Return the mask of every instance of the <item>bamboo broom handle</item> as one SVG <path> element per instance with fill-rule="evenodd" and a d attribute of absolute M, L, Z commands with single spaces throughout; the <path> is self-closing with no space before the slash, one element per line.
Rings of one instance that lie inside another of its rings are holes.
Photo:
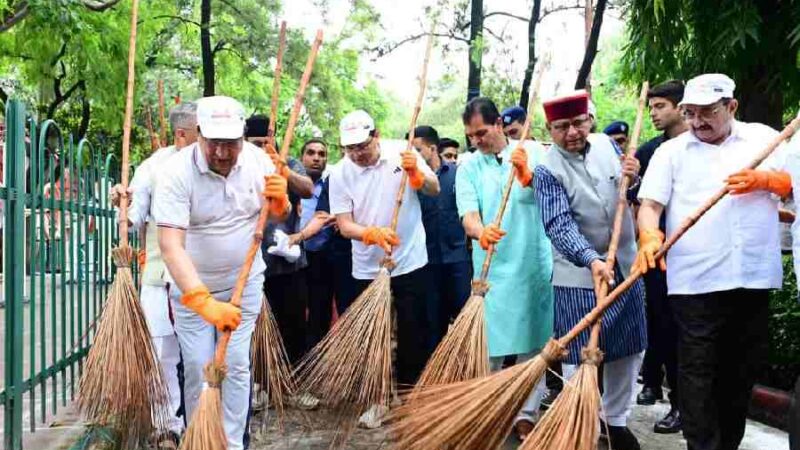
<path fill-rule="evenodd" d="M 412 115 L 409 128 L 406 151 L 412 151 L 412 142 L 415 137 L 415 130 L 418 119 L 423 103 L 427 85 L 427 78 L 428 68 L 433 46 L 434 38 L 433 31 L 428 36 L 425 54 L 419 81 L 419 88 L 416 103 Z M 399 219 L 399 214 L 403 201 L 408 177 L 406 172 L 403 171 L 399 188 L 396 196 L 391 225 L 391 230 L 396 231 Z"/>
<path fill-rule="evenodd" d="M 163 80 L 159 79 L 157 83 L 158 95 L 159 106 L 160 134 L 160 146 L 162 147 L 167 146 L 167 130 L 166 115 L 164 93 L 164 84 Z"/>
<path fill-rule="evenodd" d="M 267 143 L 274 148 L 275 144 L 276 124 L 277 120 L 280 90 L 280 84 L 282 73 L 282 68 L 283 60 L 286 44 L 286 37 L 287 25 L 286 21 L 282 21 L 279 34 L 279 45 L 273 79 L 273 84 L 270 114 L 270 119 L 267 137 Z"/>
<path fill-rule="evenodd" d="M 524 142 L 528 139 L 535 112 L 534 110 L 544 71 L 542 69 L 537 76 L 534 87 L 529 99 L 528 108 L 528 113 L 523 128 L 523 133 L 516 148 L 520 148 L 524 149 Z M 501 225 L 515 179 L 516 175 L 516 171 L 513 167 L 504 188 L 500 206 L 493 223 L 499 228 Z M 496 252 L 496 245 L 490 245 L 489 249 L 487 250 L 480 275 L 480 281 L 485 282 L 488 278 L 488 274 L 493 257 Z"/>
<path fill-rule="evenodd" d="M 565 346 L 577 336 L 599 319 L 606 309 L 612 305 L 617 298 L 634 284 L 643 274 L 637 270 L 635 270 L 604 299 L 564 336 L 558 339 L 560 345 Z M 700 207 L 683 221 L 679 228 L 669 237 L 656 254 L 654 258 L 659 259 L 665 256 L 669 250 L 699 219 L 728 194 L 727 189 L 723 187 Z M 758 156 L 747 165 L 744 169 L 755 169 L 783 142 L 788 139 L 800 129 L 800 115 L 785 127 L 782 132 L 767 145 Z"/>
<path fill-rule="evenodd" d="M 627 193 L 630 183 L 630 178 L 626 176 L 621 179 L 618 191 L 618 196 L 611 236 L 608 248 L 606 262 L 607 265 L 612 271 L 615 266 L 618 247 L 625 211 L 628 206 Z M 643 123 L 644 111 L 647 100 L 647 94 L 649 90 L 649 84 L 646 80 L 642 86 L 638 104 L 637 114 L 633 132 L 625 153 L 626 157 L 634 155 L 638 144 Z M 599 303 L 607 295 L 609 286 L 605 280 L 601 280 L 601 283 L 597 300 Z M 594 339 L 594 333 L 599 334 L 601 323 L 599 319 L 595 324 L 592 331 Z M 590 349 L 592 344 L 597 345 L 597 341 L 593 339 L 590 342 Z"/>
<path fill-rule="evenodd" d="M 131 126 L 132 121 L 134 93 L 135 71 L 136 47 L 137 24 L 138 14 L 138 0 L 132 0 L 131 13 L 131 24 L 129 44 L 127 85 L 122 147 L 121 176 L 121 183 L 124 191 L 127 191 L 129 180 L 129 170 Z M 119 208 L 120 214 L 119 225 L 120 247 L 127 247 L 129 243 L 128 234 L 128 200 L 127 196 L 121 196 Z"/>
<path fill-rule="evenodd" d="M 303 75 L 301 79 L 300 85 L 296 94 L 295 101 L 291 115 L 285 131 L 280 153 L 281 159 L 286 159 L 288 155 L 294 132 L 303 103 L 303 100 L 306 88 L 310 80 L 315 60 L 322 42 L 323 36 L 322 30 L 318 30 L 309 55 Z"/>
<path fill-rule="evenodd" d="M 265 201 L 260 211 L 254 234 L 253 242 L 251 244 L 233 290 L 230 303 L 240 308 L 244 288 L 246 284 L 256 255 L 263 239 L 263 232 L 269 216 L 269 202 Z M 307 64 L 296 95 L 295 102 L 285 134 L 281 151 L 281 156 L 285 158 L 293 138 L 294 128 L 303 105 L 304 93 L 309 82 L 315 59 L 322 41 L 322 31 L 319 30 L 308 58 Z M 215 365 L 224 365 L 227 349 L 227 345 L 231 336 L 231 331 L 225 331 L 217 344 L 214 360 Z"/>
<path fill-rule="evenodd" d="M 151 149 L 153 151 L 158 150 L 159 146 L 158 138 L 153 128 L 152 117 L 152 113 L 151 108 L 149 104 L 145 105 L 145 113 L 146 125 L 150 139 Z"/>

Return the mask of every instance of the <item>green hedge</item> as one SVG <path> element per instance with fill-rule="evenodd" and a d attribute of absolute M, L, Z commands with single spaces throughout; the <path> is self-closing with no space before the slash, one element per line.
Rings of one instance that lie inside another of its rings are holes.
<path fill-rule="evenodd" d="M 758 382 L 768 386 L 791 391 L 800 372 L 800 305 L 798 301 L 798 291 L 793 266 L 792 256 L 788 255 L 783 258 L 784 272 L 784 281 L 782 289 L 771 294 L 770 305 L 770 341 L 769 364 L 768 370 L 759 378 Z"/>

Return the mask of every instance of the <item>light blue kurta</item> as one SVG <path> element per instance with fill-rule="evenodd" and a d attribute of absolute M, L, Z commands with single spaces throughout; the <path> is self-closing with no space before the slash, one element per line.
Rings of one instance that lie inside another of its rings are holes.
<path fill-rule="evenodd" d="M 551 245 L 545 233 L 539 207 L 532 187 L 522 188 L 516 180 L 500 227 L 508 233 L 499 243 L 488 276 L 490 287 L 485 304 L 489 356 L 500 356 L 526 353 L 542 348 L 553 333 L 553 293 L 551 281 L 553 267 Z M 468 212 L 479 212 L 485 226 L 493 221 L 501 203 L 503 190 L 512 169 L 510 155 L 517 143 L 512 141 L 499 155 L 503 163 L 499 163 L 495 155 L 486 155 L 477 151 L 459 167 L 456 179 L 456 192 L 459 215 L 463 217 Z M 528 161 L 531 171 L 542 159 L 545 151 L 538 143 L 528 142 L 525 146 L 528 153 Z M 478 243 L 473 242 L 473 262 L 475 277 L 479 276 L 486 254 Z"/>

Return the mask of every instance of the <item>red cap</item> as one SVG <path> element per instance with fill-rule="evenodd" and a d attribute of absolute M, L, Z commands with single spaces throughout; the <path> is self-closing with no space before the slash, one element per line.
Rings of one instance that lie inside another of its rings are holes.
<path fill-rule="evenodd" d="M 566 96 L 558 97 L 545 102 L 543 104 L 545 115 L 548 122 L 552 122 L 558 120 L 571 118 L 588 113 L 588 94 L 585 90 L 581 90 Z"/>

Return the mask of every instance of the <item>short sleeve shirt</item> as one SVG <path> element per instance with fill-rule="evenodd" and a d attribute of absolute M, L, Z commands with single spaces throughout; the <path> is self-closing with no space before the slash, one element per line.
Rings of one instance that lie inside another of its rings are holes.
<path fill-rule="evenodd" d="M 768 192 L 759 191 L 742 195 L 728 195 L 707 212 L 669 251 L 667 257 L 667 274 L 668 290 L 671 295 L 691 295 L 742 288 L 755 289 L 781 288 L 782 272 L 778 215 L 778 199 Z M 719 145 L 708 144 L 699 140 L 689 131 L 664 143 L 655 151 L 640 187 L 639 198 L 653 200 L 665 206 L 667 235 L 674 233 L 685 219 L 725 186 L 725 178 L 746 167 L 778 133 L 771 128 L 761 124 L 734 121 L 730 136 Z M 784 170 L 787 149 L 781 147 L 760 166 L 759 170 Z"/>
<path fill-rule="evenodd" d="M 330 201 L 331 213 L 335 215 L 351 213 L 355 222 L 364 226 L 373 226 L 386 227 L 390 226 L 397 195 L 403 173 L 400 150 L 381 148 L 379 158 L 375 165 L 368 167 L 360 167 L 346 157 L 341 166 L 330 174 Z M 407 182 L 399 217 L 397 229 L 400 245 L 394 248 L 392 257 L 397 265 L 392 272 L 393 277 L 409 273 L 427 264 L 426 237 L 421 217 L 420 203 L 417 194 Z M 386 254 L 379 246 L 368 246 L 359 241 L 352 241 L 353 277 L 357 279 L 373 279 L 378 274 L 380 263 Z M 436 176 L 421 157 L 417 154 L 417 163 L 420 170 L 430 177 Z"/>
<path fill-rule="evenodd" d="M 154 198 L 153 215 L 159 227 L 170 227 L 186 230 L 185 247 L 202 281 L 213 293 L 232 288 L 244 261 L 248 249 L 253 240 L 255 229 L 263 199 L 264 177 L 274 173 L 274 166 L 263 151 L 251 144 L 245 142 L 236 163 L 226 178 L 210 170 L 204 155 L 197 143 L 184 149 L 173 156 L 165 163 L 170 171 L 159 178 Z M 251 278 L 261 275 L 265 269 L 263 258 L 258 253 L 250 273 Z"/>

